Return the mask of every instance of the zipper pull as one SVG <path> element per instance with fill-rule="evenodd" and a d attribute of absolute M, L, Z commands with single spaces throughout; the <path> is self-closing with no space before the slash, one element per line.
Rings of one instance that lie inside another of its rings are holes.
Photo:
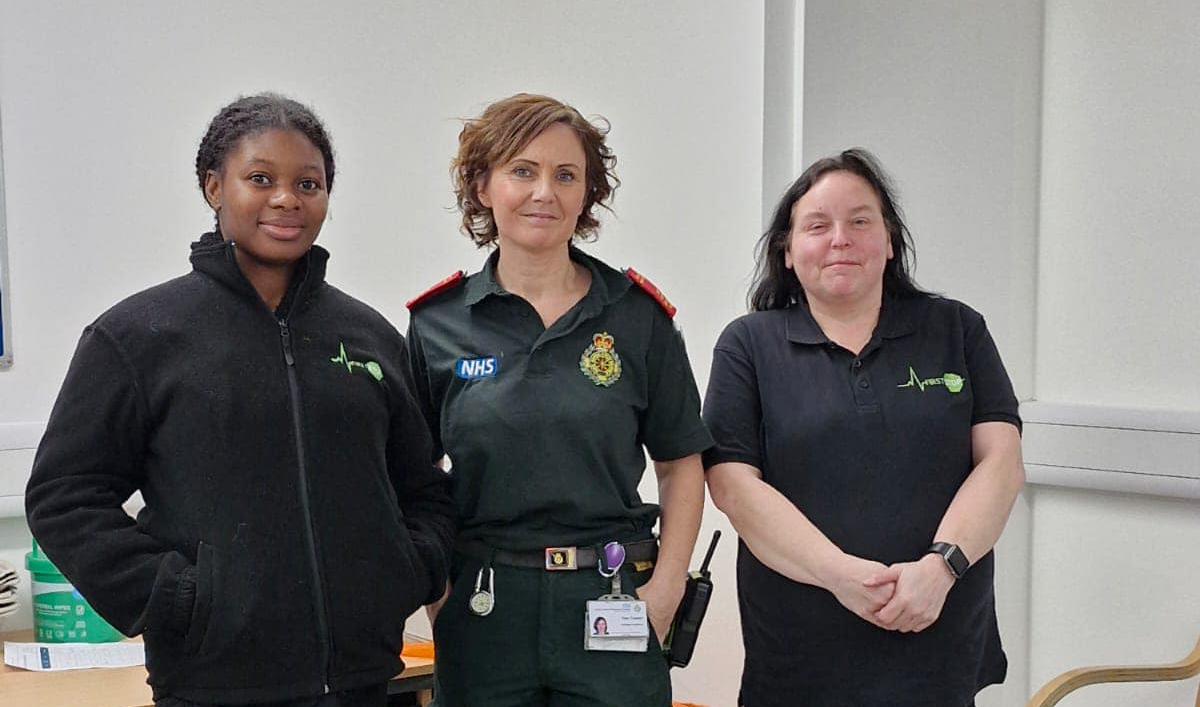
<path fill-rule="evenodd" d="M 292 352 L 290 332 L 286 319 L 278 320 L 282 342 L 285 361 L 290 366 L 294 366 L 294 358 Z"/>

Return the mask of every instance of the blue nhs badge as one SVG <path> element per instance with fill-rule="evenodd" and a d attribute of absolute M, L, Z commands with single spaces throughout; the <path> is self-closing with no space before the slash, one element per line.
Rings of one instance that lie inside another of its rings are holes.
<path fill-rule="evenodd" d="M 461 378 L 466 379 L 475 379 L 495 376 L 497 372 L 497 363 L 494 355 L 489 357 L 470 359 L 465 358 L 457 360 L 456 367 L 456 375 Z"/>

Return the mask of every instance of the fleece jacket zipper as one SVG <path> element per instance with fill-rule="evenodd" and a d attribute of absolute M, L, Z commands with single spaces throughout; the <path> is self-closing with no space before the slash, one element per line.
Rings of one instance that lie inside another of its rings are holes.
<path fill-rule="evenodd" d="M 323 682 L 323 692 L 329 694 L 330 657 L 328 620 L 320 568 L 317 553 L 310 499 L 310 493 L 303 439 L 300 408 L 301 398 L 292 349 L 290 330 L 286 319 L 278 319 L 288 379 L 294 436 L 297 453 L 297 466 L 300 479 L 300 498 L 304 517 L 305 537 L 312 570 L 313 592 L 317 610 L 318 635 L 321 652 L 320 656 L 324 671 Z"/>

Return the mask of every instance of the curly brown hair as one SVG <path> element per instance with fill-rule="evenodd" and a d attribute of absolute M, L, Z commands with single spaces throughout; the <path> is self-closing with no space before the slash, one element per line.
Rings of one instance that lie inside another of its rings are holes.
<path fill-rule="evenodd" d="M 543 95 L 520 93 L 490 104 L 478 118 L 465 120 L 459 136 L 459 150 L 452 162 L 450 172 L 458 207 L 462 215 L 462 231 L 480 247 L 494 243 L 498 235 L 491 209 L 481 203 L 478 192 L 493 168 L 509 161 L 547 128 L 556 123 L 563 123 L 574 129 L 580 140 L 586 156 L 586 176 L 587 194 L 574 233 L 575 240 L 586 240 L 595 236 L 600 224 L 592 211 L 595 204 L 611 211 L 608 203 L 620 182 L 614 172 L 616 157 L 605 141 L 610 127 L 605 119 L 602 127 L 585 118 L 572 106 Z"/>

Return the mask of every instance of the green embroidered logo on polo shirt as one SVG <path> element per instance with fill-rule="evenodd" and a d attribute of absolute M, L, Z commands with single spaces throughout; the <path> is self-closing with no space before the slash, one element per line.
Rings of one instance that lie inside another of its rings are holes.
<path fill-rule="evenodd" d="M 348 372 L 352 373 L 355 367 L 361 368 L 365 370 L 377 381 L 382 381 L 383 377 L 382 367 L 376 362 L 372 361 L 361 362 L 348 359 L 344 345 L 344 343 L 339 342 L 339 355 L 330 359 L 331 363 L 341 364 L 345 366 Z"/>
<path fill-rule="evenodd" d="M 961 375 L 955 373 L 949 372 L 944 373 L 941 377 L 921 379 L 910 365 L 909 370 L 909 380 L 898 385 L 897 388 L 904 388 L 915 387 L 923 393 L 926 386 L 940 385 L 943 386 L 951 393 L 957 394 L 963 389 L 964 379 Z"/>

